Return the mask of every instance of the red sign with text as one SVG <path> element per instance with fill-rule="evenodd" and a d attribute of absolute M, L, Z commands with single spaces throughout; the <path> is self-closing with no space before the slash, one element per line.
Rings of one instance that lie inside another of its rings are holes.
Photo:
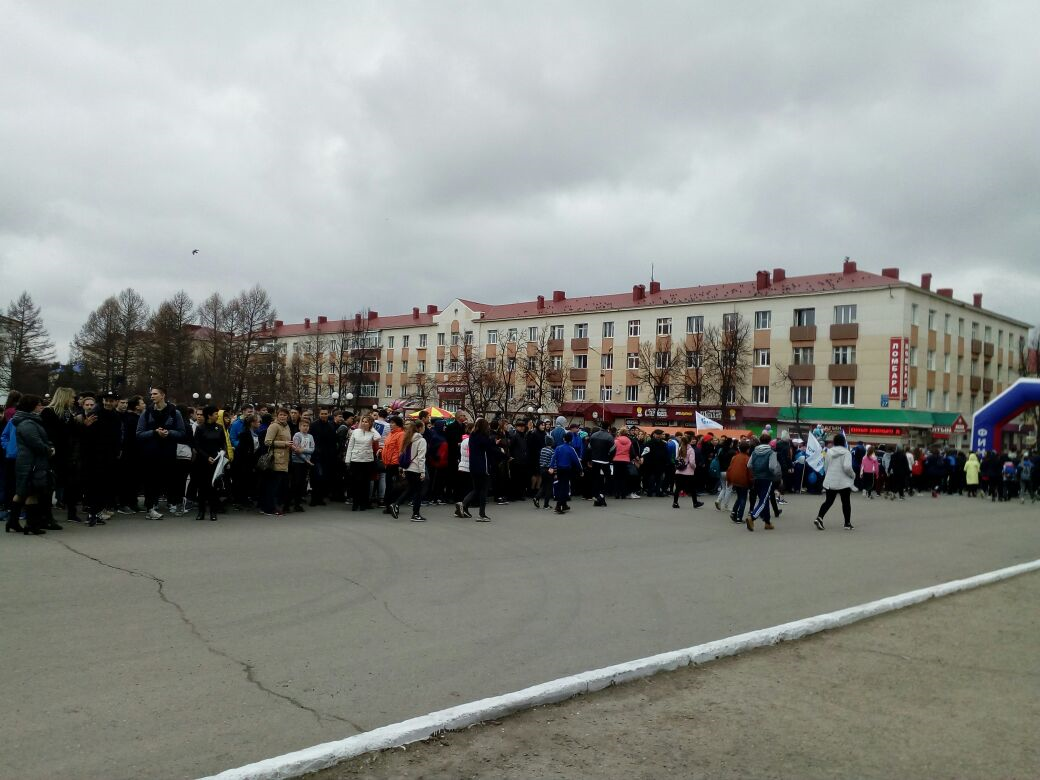
<path fill-rule="evenodd" d="M 889 360 L 889 378 L 888 393 L 890 400 L 907 400 L 907 390 L 909 383 L 909 366 L 906 353 L 907 349 L 907 340 L 902 337 L 892 337 L 890 341 Z"/>

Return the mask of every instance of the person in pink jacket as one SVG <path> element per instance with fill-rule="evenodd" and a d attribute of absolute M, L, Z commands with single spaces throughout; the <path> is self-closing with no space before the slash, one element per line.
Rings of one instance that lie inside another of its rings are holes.
<path fill-rule="evenodd" d="M 861 462 L 860 471 L 861 489 L 865 491 L 868 498 L 872 499 L 879 467 L 878 460 L 873 446 L 868 446 L 864 457 Z"/>

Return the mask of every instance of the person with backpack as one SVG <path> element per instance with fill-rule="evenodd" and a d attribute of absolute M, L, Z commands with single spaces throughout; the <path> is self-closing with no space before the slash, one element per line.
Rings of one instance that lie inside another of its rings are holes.
<path fill-rule="evenodd" d="M 720 446 L 709 468 L 717 476 L 719 487 L 718 493 L 714 502 L 717 511 L 728 511 L 730 501 L 736 494 L 728 479 L 728 469 L 737 451 L 735 440 L 723 437 Z"/>
<path fill-rule="evenodd" d="M 177 467 L 177 445 L 189 443 L 185 422 L 179 412 L 166 401 L 166 392 L 164 387 L 153 387 L 150 392 L 151 403 L 138 419 L 136 435 L 142 460 L 145 485 L 145 500 L 146 518 L 156 520 L 163 518 L 157 508 L 160 495 L 165 492 L 170 510 L 174 508 L 170 501 L 171 496 L 183 496 L 184 486 L 173 484 L 181 472 Z"/>
<path fill-rule="evenodd" d="M 1035 495 L 1033 491 L 1032 479 L 1034 464 L 1029 452 L 1025 451 L 1018 466 L 1019 491 L 1020 503 L 1024 504 L 1027 496 L 1030 498 L 1031 503 L 1035 503 Z"/>
<path fill-rule="evenodd" d="M 813 523 L 818 530 L 824 530 L 823 518 L 834 502 L 836 497 L 840 497 L 844 519 L 844 528 L 851 531 L 854 527 L 851 522 L 851 491 L 855 483 L 856 473 L 853 467 L 852 453 L 847 449 L 845 436 L 840 433 L 835 435 L 832 445 L 824 454 L 825 474 L 823 485 L 826 494 L 826 498 Z"/>
<path fill-rule="evenodd" d="M 469 439 L 469 465 L 473 486 L 470 492 L 459 502 L 455 504 L 455 517 L 473 518 L 469 511 L 470 506 L 477 504 L 479 512 L 476 522 L 488 522 L 492 519 L 486 515 L 486 509 L 489 481 L 495 470 L 498 461 L 502 456 L 492 437 L 491 426 L 485 418 L 477 418 Z"/>
<path fill-rule="evenodd" d="M 771 433 L 763 432 L 750 458 L 749 465 L 754 480 L 755 502 L 751 513 L 746 520 L 746 524 L 749 531 L 754 531 L 754 522 L 761 517 L 764 521 L 766 530 L 773 530 L 774 526 L 771 521 L 770 510 L 770 499 L 773 488 L 773 483 L 781 477 L 780 467 L 774 450 L 770 445 Z"/>
<path fill-rule="evenodd" d="M 1000 492 L 1000 500 L 1006 502 L 1011 500 L 1013 491 L 1018 480 L 1017 466 L 1006 452 L 1000 459 L 1004 461 L 1001 469 Z"/>
<path fill-rule="evenodd" d="M 942 486 L 947 474 L 947 464 L 945 459 L 941 454 L 937 446 L 935 447 L 924 460 L 923 466 L 925 478 L 930 489 L 933 498 L 939 498 Z"/>
<path fill-rule="evenodd" d="M 573 434 L 569 431 L 564 434 L 563 443 L 556 447 L 550 462 L 548 472 L 554 477 L 553 488 L 556 505 L 554 512 L 558 514 L 563 514 L 571 509 L 568 502 L 571 494 L 571 478 L 576 474 L 580 475 L 582 471 L 581 460 L 572 445 Z"/>
<path fill-rule="evenodd" d="M 393 518 L 398 519 L 400 504 L 406 499 L 410 499 L 412 506 L 411 522 L 425 522 L 426 518 L 421 513 L 422 496 L 423 496 L 422 484 L 426 480 L 428 444 L 423 435 L 425 426 L 418 420 L 409 420 L 404 425 L 404 432 L 400 441 L 400 453 L 398 457 L 398 467 L 405 476 L 405 487 L 395 500 L 387 503 Z"/>
<path fill-rule="evenodd" d="M 753 479 L 749 465 L 750 459 L 748 453 L 751 448 L 749 443 L 741 440 L 736 451 L 731 457 L 726 473 L 727 484 L 736 496 L 735 504 L 730 517 L 734 523 L 742 523 L 748 497 L 749 490 L 753 483 Z"/>
<path fill-rule="evenodd" d="M 673 501 L 672 508 L 680 508 L 678 501 L 681 492 L 685 492 L 692 500 L 694 509 L 702 507 L 703 503 L 698 500 L 695 480 L 696 462 L 696 450 L 692 442 L 692 437 L 690 433 L 684 433 L 680 441 L 676 460 L 675 479 L 672 497 Z"/>

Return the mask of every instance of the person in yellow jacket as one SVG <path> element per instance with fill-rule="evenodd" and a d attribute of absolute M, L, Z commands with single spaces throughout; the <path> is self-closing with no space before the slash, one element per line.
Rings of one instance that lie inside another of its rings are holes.
<path fill-rule="evenodd" d="M 231 414 L 228 410 L 220 409 L 218 412 L 216 421 L 224 435 L 225 439 L 225 446 L 228 462 L 232 462 L 234 457 L 234 449 L 231 442 L 229 430 L 232 420 Z"/>
<path fill-rule="evenodd" d="M 965 484 L 969 497 L 976 497 L 979 485 L 979 476 L 981 465 L 979 460 L 975 452 L 971 452 L 965 464 L 964 469 L 966 475 Z"/>

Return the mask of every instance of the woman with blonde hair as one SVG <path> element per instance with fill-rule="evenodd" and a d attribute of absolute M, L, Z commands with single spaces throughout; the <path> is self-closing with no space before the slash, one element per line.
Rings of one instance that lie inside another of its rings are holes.
<path fill-rule="evenodd" d="M 352 511 L 363 511 L 371 508 L 371 493 L 373 477 L 375 470 L 375 458 L 381 437 L 372 427 L 373 421 L 371 415 L 364 415 L 358 427 L 351 432 L 350 437 L 345 446 L 344 460 L 350 471 Z"/>
<path fill-rule="evenodd" d="M 75 391 L 69 387 L 57 387 L 50 402 L 40 413 L 41 422 L 55 452 L 50 461 L 54 482 L 53 494 L 57 494 L 58 507 L 66 507 L 68 522 L 81 522 L 76 513 L 76 505 L 79 498 L 75 483 L 75 469 L 73 463 L 72 452 L 75 421 L 73 406 L 75 399 Z M 45 528 L 56 531 L 60 528 L 55 521 L 52 512 L 52 491 L 40 495 L 40 502 L 43 508 Z"/>
<path fill-rule="evenodd" d="M 388 504 L 392 515 L 396 519 L 399 515 L 399 506 L 406 498 L 410 498 L 412 505 L 411 521 L 416 522 L 425 522 L 426 518 L 421 515 L 422 483 L 425 478 L 426 466 L 427 444 L 423 436 L 424 426 L 422 422 L 409 420 L 405 423 L 404 434 L 401 441 L 399 463 L 405 477 L 406 485 L 401 494 L 392 502 Z"/>

